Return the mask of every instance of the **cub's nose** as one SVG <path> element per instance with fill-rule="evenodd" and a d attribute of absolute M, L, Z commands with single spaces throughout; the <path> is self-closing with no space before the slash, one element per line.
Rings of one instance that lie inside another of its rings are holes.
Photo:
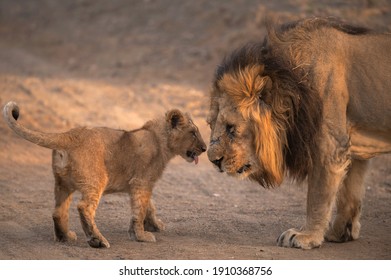
<path fill-rule="evenodd" d="M 202 146 L 201 149 L 202 152 L 205 152 L 207 150 L 206 146 Z"/>

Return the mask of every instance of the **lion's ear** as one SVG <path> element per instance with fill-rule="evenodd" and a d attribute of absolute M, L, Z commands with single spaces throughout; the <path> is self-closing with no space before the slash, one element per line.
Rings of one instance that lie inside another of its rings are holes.
<path fill-rule="evenodd" d="M 258 97 L 259 101 L 268 104 L 266 105 L 271 105 L 272 101 L 271 89 L 272 89 L 273 84 L 271 78 L 268 76 L 264 76 L 262 77 L 261 78 L 261 86 L 258 92 Z"/>
<path fill-rule="evenodd" d="M 166 114 L 166 118 L 167 122 L 169 122 L 171 126 L 171 128 L 176 128 L 185 122 L 185 118 L 183 114 L 180 110 L 176 109 L 174 109 L 169 111 Z"/>

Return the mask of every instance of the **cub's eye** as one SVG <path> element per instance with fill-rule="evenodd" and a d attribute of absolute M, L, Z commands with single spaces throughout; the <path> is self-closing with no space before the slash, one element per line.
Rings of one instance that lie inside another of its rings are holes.
<path fill-rule="evenodd" d="M 232 139 L 235 135 L 235 126 L 230 124 L 227 124 L 226 127 L 226 132 L 229 137 L 230 138 Z"/>
<path fill-rule="evenodd" d="M 195 131 L 192 131 L 190 132 L 193 137 L 196 138 L 197 136 Z"/>

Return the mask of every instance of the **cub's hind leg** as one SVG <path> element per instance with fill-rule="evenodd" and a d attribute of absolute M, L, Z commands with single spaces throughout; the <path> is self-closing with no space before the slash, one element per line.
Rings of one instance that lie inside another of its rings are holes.
<path fill-rule="evenodd" d="M 55 209 L 52 216 L 53 217 L 55 236 L 57 241 L 64 242 L 69 241 L 73 241 L 77 239 L 75 232 L 69 230 L 69 207 L 71 203 L 72 199 L 72 191 L 67 187 L 62 184 L 61 180 L 62 179 L 55 175 Z"/>
<path fill-rule="evenodd" d="M 361 225 L 359 221 L 361 214 L 362 201 L 364 197 L 365 191 L 364 184 L 365 174 L 368 167 L 368 160 L 353 160 L 349 171 L 337 195 L 337 203 L 336 201 L 337 211 L 336 216 L 329 230 L 325 236 L 326 240 L 336 242 L 344 242 L 358 239 Z"/>
<path fill-rule="evenodd" d="M 88 239 L 87 241 L 90 246 L 96 248 L 104 247 L 109 249 L 110 245 L 106 239 L 100 232 L 95 222 L 95 214 L 101 197 L 103 192 L 103 187 L 98 189 L 94 186 L 87 186 L 89 185 L 83 187 L 82 198 L 77 207 L 78 209 L 81 222 L 83 230 L 85 234 Z"/>
<path fill-rule="evenodd" d="M 56 241 L 64 242 L 68 241 L 72 241 L 77 239 L 75 232 L 69 230 L 69 207 L 71 203 L 72 199 L 72 195 L 73 191 L 71 187 L 67 182 L 67 166 L 68 162 L 67 157 L 67 153 L 63 151 L 53 151 L 52 155 L 53 159 L 52 164 L 55 181 L 55 187 L 54 191 L 55 197 L 55 209 L 52 216 L 53 217 L 55 237 Z"/>
<path fill-rule="evenodd" d="M 149 208 L 152 191 L 150 187 L 138 187 L 134 186 L 130 194 L 132 217 L 130 222 L 129 233 L 131 239 L 142 242 L 156 242 L 155 236 L 151 232 L 145 231 L 144 224 Z"/>
<path fill-rule="evenodd" d="M 96 248 L 104 247 L 109 249 L 110 244 L 100 232 L 95 222 L 95 215 L 102 195 L 108 182 L 108 178 L 107 174 L 102 166 L 103 164 L 97 160 L 93 159 L 90 161 L 78 161 L 77 174 L 75 171 L 75 180 L 77 183 L 77 189 L 82 193 L 82 197 L 77 207 L 79 214 L 83 230 L 88 240 L 87 241 L 90 246 Z M 90 167 L 83 166 L 83 164 L 88 164 Z"/>

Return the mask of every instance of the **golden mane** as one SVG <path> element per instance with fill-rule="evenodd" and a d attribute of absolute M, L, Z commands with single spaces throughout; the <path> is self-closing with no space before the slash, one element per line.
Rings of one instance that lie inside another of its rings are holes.
<path fill-rule="evenodd" d="M 262 162 L 262 166 L 267 170 L 268 177 L 266 181 L 275 182 L 279 185 L 283 181 L 284 171 L 283 148 L 286 144 L 286 137 L 283 125 L 276 122 L 272 115 L 272 108 L 276 109 L 272 106 L 259 106 L 259 95 L 271 82 L 269 77 L 263 77 L 259 75 L 265 68 L 261 65 L 249 66 L 235 73 L 224 75 L 219 82 L 219 87 L 224 89 L 227 94 L 233 101 L 237 105 L 238 109 L 245 120 L 251 122 L 254 133 L 254 143 L 258 159 Z"/>
<path fill-rule="evenodd" d="M 222 64 L 218 67 L 215 78 L 213 95 L 219 94 L 227 97 L 233 102 L 244 119 L 251 122 L 254 135 L 254 145 L 256 153 L 263 171 L 249 176 L 265 187 L 280 185 L 286 172 L 294 179 L 300 181 L 305 179 L 312 166 L 313 152 L 316 143 L 315 138 L 319 129 L 322 115 L 322 109 L 320 97 L 306 83 L 302 83 L 302 78 L 286 65 L 290 62 L 283 61 L 284 57 L 279 57 L 274 55 L 265 41 L 264 43 L 251 43 L 233 52 L 230 56 L 225 58 Z"/>

